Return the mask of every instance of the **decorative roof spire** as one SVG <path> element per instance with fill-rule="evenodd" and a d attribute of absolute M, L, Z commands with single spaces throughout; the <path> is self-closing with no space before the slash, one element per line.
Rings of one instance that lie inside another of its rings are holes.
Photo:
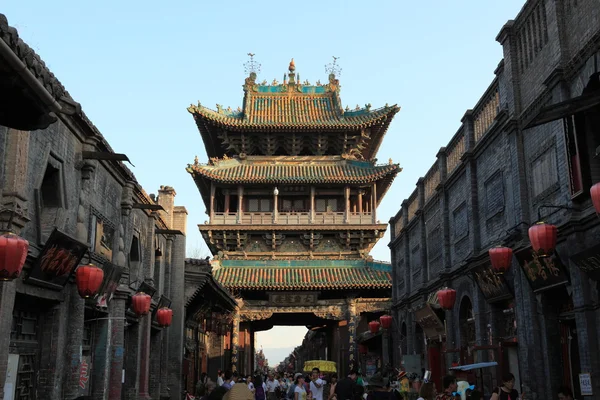
<path fill-rule="evenodd" d="M 288 68 L 289 70 L 289 75 L 288 73 L 289 79 L 289 83 L 290 85 L 294 85 L 296 83 L 295 78 L 296 77 L 295 70 L 295 63 L 293 58 L 292 58 Z"/>
<path fill-rule="evenodd" d="M 340 76 L 342 71 L 341 67 L 337 64 L 337 60 L 341 57 L 338 57 L 332 56 L 333 60 L 333 62 L 325 66 L 326 71 L 331 77 L 331 75 L 336 76 Z"/>
<path fill-rule="evenodd" d="M 250 59 L 244 65 L 246 75 L 257 74 L 260 73 L 261 64 L 255 61 L 254 59 L 255 53 L 249 53 L 246 55 L 248 55 Z"/>

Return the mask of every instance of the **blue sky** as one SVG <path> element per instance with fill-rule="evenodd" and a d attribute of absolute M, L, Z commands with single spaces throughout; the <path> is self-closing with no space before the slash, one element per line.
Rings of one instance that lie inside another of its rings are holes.
<path fill-rule="evenodd" d="M 135 165 L 132 169 L 147 192 L 154 193 L 160 185 L 174 186 L 177 192 L 176 203 L 188 208 L 188 254 L 199 257 L 210 255 L 195 226 L 206 221 L 204 206 L 193 182 L 185 168 L 197 155 L 203 163 L 207 159 L 194 120 L 185 108 L 198 100 L 211 108 L 217 103 L 234 108 L 241 106 L 246 54 L 252 51 L 262 66 L 259 80 L 281 80 L 292 56 L 303 81 L 327 80 L 324 66 L 336 55 L 343 69 L 340 77 L 342 102 L 352 107 L 370 102 L 375 109 L 388 103 L 400 105 L 402 109 L 390 126 L 378 156 L 379 162 L 400 162 L 404 170 L 396 179 L 378 211 L 381 222 L 386 221 L 397 212 L 402 201 L 414 190 L 417 179 L 425 174 L 435 160 L 435 154 L 455 133 L 466 110 L 473 107 L 494 78 L 494 71 L 502 57 L 502 47 L 494 40 L 503 24 L 516 16 L 525 0 L 430 0 L 421 1 L 389 0 L 372 2 L 307 0 L 302 2 L 254 1 L 205 2 L 201 1 L 78 1 L 4 0 L 0 10 L 28 44 L 39 54 L 107 139 L 116 152 L 126 153 Z M 291 335 L 270 335 L 262 343 L 269 358 L 270 348 L 288 349 L 296 345 Z M 375 259 L 390 260 L 387 234 L 373 250 Z M 282 350 L 278 350 L 271 356 L 278 358 Z"/>

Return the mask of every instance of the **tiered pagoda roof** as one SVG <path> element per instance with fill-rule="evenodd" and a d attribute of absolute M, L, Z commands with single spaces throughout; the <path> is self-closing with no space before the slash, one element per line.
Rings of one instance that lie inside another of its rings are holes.
<path fill-rule="evenodd" d="M 187 109 L 194 117 L 203 139 L 209 157 L 221 157 L 226 154 L 231 155 L 240 153 L 273 155 L 277 151 L 275 147 L 264 149 L 257 146 L 252 147 L 252 143 L 265 138 L 265 134 L 275 135 L 308 134 L 318 132 L 322 135 L 329 133 L 354 133 L 354 136 L 344 138 L 340 143 L 328 143 L 330 154 L 348 153 L 360 159 L 372 159 L 377 151 L 393 117 L 400 109 L 397 105 L 387 106 L 372 111 L 370 104 L 354 110 L 343 110 L 339 96 L 340 85 L 334 74 L 330 74 L 328 83 L 312 85 L 306 81 L 301 83 L 292 60 L 290 67 L 289 79 L 284 75 L 283 84 L 273 80 L 270 86 L 264 81 L 258 84 L 256 73 L 251 73 L 243 86 L 245 94 L 242 108 L 234 110 L 217 105 L 217 110 L 212 110 L 200 104 L 191 106 Z M 315 148 L 315 154 L 324 154 L 319 152 L 321 148 Z M 258 138 L 250 139 L 251 135 L 259 135 Z"/>
<path fill-rule="evenodd" d="M 221 160 L 214 159 L 207 165 L 196 162 L 188 165 L 187 170 L 193 177 L 207 205 L 209 200 L 208 195 L 211 181 L 223 184 L 237 185 L 242 184 L 299 184 L 343 185 L 347 184 L 356 185 L 369 184 L 378 181 L 378 191 L 377 202 L 382 199 L 396 176 L 402 169 L 399 165 L 391 162 L 385 165 L 377 165 L 373 162 L 350 160 L 344 160 L 339 157 L 291 157 L 287 156 L 275 157 L 251 156 L 243 160 L 236 158 Z"/>
<path fill-rule="evenodd" d="M 382 289 L 388 289 L 392 287 L 391 276 L 391 265 L 387 263 L 359 260 L 347 260 L 343 261 L 329 260 L 307 262 L 303 261 L 239 261 L 230 261 L 231 264 L 214 270 L 214 276 L 224 287 L 235 290 L 313 290 Z"/>

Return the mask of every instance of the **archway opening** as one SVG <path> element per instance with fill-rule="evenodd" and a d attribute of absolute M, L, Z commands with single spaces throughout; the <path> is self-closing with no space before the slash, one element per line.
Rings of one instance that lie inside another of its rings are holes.
<path fill-rule="evenodd" d="M 476 341 L 475 322 L 472 303 L 468 296 L 464 296 L 461 301 L 459 309 L 460 348 L 461 348 L 460 360 L 462 365 L 474 363 L 473 347 Z"/>

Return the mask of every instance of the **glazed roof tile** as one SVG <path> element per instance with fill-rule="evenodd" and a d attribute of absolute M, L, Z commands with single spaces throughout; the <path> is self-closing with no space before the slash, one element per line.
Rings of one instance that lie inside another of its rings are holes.
<path fill-rule="evenodd" d="M 387 177 L 393 178 L 402 168 L 397 164 L 382 165 L 378 166 L 365 162 L 348 161 L 335 164 L 296 164 L 285 163 L 277 164 L 267 163 L 261 164 L 243 163 L 236 160 L 216 165 L 204 165 L 196 164 L 188 165 L 187 169 L 195 178 L 200 177 L 224 184 L 239 184 L 248 183 L 271 184 L 301 184 L 320 183 L 351 184 L 362 184 L 374 182 Z"/>
<path fill-rule="evenodd" d="M 277 129 L 295 128 L 300 129 L 328 128 L 335 129 L 361 128 L 383 123 L 390 119 L 401 109 L 397 106 L 387 106 L 373 111 L 365 109 L 359 111 L 344 112 L 337 109 L 331 97 L 299 96 L 270 96 L 249 96 L 247 100 L 246 111 L 238 113 L 215 111 L 201 105 L 191 106 L 188 110 L 198 119 L 229 128 L 242 128 L 254 129 L 258 128 Z"/>
<path fill-rule="evenodd" d="M 343 267 L 319 267 L 315 266 L 295 267 L 270 267 L 248 266 L 239 267 L 227 266 L 214 271 L 215 278 L 224 286 L 231 289 L 278 290 L 318 290 L 327 289 L 331 290 L 342 289 L 384 289 L 391 288 L 391 270 L 366 266 L 358 267 L 353 266 Z"/>

